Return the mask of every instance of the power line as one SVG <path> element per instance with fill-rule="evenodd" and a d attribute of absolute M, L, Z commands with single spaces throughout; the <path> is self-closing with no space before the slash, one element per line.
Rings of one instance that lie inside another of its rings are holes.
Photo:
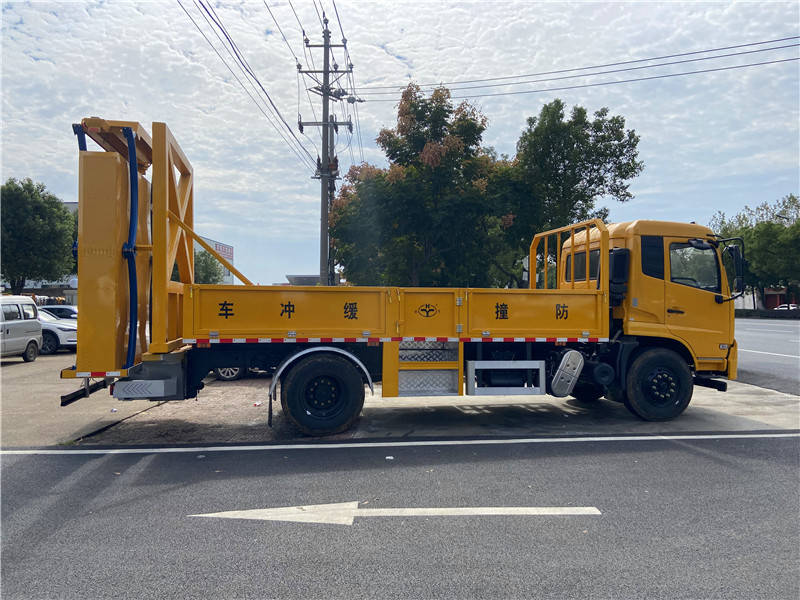
<path fill-rule="evenodd" d="M 681 53 L 624 61 L 620 61 L 596 65 L 525 74 L 489 78 L 420 84 L 420 87 L 429 87 L 444 86 L 523 78 L 557 74 L 632 64 L 643 62 L 673 58 L 727 50 L 799 39 L 799 35 L 775 39 L 734 45 L 703 50 Z M 394 89 L 405 89 L 405 85 L 396 86 L 365 86 L 361 90 Z"/>
<path fill-rule="evenodd" d="M 304 59 L 307 69 L 317 70 L 313 59 L 313 53 L 309 53 L 307 51 L 306 44 L 308 41 L 304 27 L 297 14 L 291 1 L 292 0 L 288 0 L 288 3 L 295 17 L 304 39 L 304 43 L 302 44 Z M 316 111 L 312 102 L 308 88 L 305 88 L 308 101 L 315 121 L 317 121 Z M 309 54 L 311 58 L 309 63 Z M 310 140 L 307 135 L 305 136 Z M 322 135 L 320 131 L 320 136 Z"/>
<path fill-rule="evenodd" d="M 347 77 L 352 89 L 352 94 L 355 98 L 357 95 L 355 80 L 355 76 L 352 71 L 353 65 L 343 28 L 336 4 L 335 0 L 332 0 L 332 2 L 335 13 L 342 37 L 342 42 L 344 49 L 347 62 L 346 66 L 349 70 Z M 362 142 L 360 120 L 358 110 L 358 101 L 353 103 L 355 116 L 357 137 L 359 145 L 360 159 L 363 163 L 363 146 Z M 351 134 L 351 143 L 352 141 L 352 132 Z"/>
<path fill-rule="evenodd" d="M 285 43 L 295 60 L 298 71 L 301 68 L 301 64 L 296 54 L 295 54 L 275 16 L 265 0 L 263 0 L 264 4 L 278 29 Z M 316 114 L 313 103 L 310 98 L 310 94 L 307 88 L 305 90 L 315 121 L 316 119 Z M 298 119 L 300 114 L 299 107 L 299 86 L 300 76 L 298 72 Z M 305 50 L 305 46 L 303 43 L 304 58 L 307 64 L 308 62 L 308 58 Z M 303 29 L 302 25 L 300 22 L 295 12 L 295 16 L 302 31 Z M 306 135 L 303 136 L 314 144 L 313 140 Z M 293 6 L 292 9 L 294 11 Z"/>
<path fill-rule="evenodd" d="M 502 83 L 448 88 L 452 91 L 458 91 L 472 89 L 478 89 L 502 87 L 568 79 L 572 78 L 585 77 L 654 68 L 657 67 L 711 60 L 730 57 L 764 52 L 795 47 L 800 46 L 800 43 L 791 44 L 767 48 L 696 58 L 665 62 L 656 64 L 599 71 L 591 73 L 568 75 L 557 77 Z M 361 95 L 396 95 L 396 91 L 391 92 L 366 92 Z"/>
<path fill-rule="evenodd" d="M 291 0 L 288 0 L 288 3 L 304 35 L 305 31 L 301 22 L 300 21 L 298 16 L 292 4 Z"/>
<path fill-rule="evenodd" d="M 504 92 L 481 94 L 473 94 L 462 96 L 453 96 L 452 99 L 468 99 L 486 97 L 528 94 L 596 87 L 651 80 L 669 78 L 689 75 L 723 71 L 773 64 L 781 63 L 800 60 L 800 56 L 791 58 L 730 66 L 678 73 L 668 74 L 622 80 L 552 88 L 548 88 L 510 92 Z M 372 100 L 372 102 L 395 102 L 397 99 L 384 99 L 382 100 Z"/>
<path fill-rule="evenodd" d="M 317 14 L 320 24 L 323 28 L 324 30 L 325 26 L 323 23 L 323 19 L 319 9 L 317 8 L 317 4 L 316 0 L 312 0 L 313 5 Z M 323 13 L 324 15 L 324 11 L 323 9 Z M 321 3 L 320 6 L 321 8 Z"/>
<path fill-rule="evenodd" d="M 295 62 L 299 65 L 299 61 L 296 55 L 290 45 L 280 26 L 278 22 L 267 3 L 266 0 L 263 0 L 264 4 L 273 20 L 281 35 L 287 47 L 292 55 L 295 59 Z"/>
<path fill-rule="evenodd" d="M 240 51 L 238 47 L 231 37 L 215 10 L 211 6 L 210 13 L 208 7 L 204 4 L 203 0 L 199 0 L 200 4 L 216 24 L 231 46 L 235 53 L 238 61 L 245 69 L 249 75 L 256 83 L 263 93 L 277 116 L 300 146 L 313 164 L 314 159 L 307 149 L 297 137 L 293 130 L 288 124 L 282 115 L 280 111 Z M 212 16 L 211 12 L 215 13 Z"/>
<path fill-rule="evenodd" d="M 304 157 L 290 142 L 284 135 L 279 127 L 256 99 L 247 89 L 239 78 L 203 31 L 199 25 L 183 5 L 180 0 L 177 0 L 180 6 L 209 45 L 237 82 L 243 90 L 251 99 L 270 124 L 297 157 L 304 165 L 305 169 L 309 166 Z"/>

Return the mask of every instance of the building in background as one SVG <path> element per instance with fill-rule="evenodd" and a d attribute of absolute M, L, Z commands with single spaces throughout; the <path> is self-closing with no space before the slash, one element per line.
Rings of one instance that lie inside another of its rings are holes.
<path fill-rule="evenodd" d="M 199 236 L 220 255 L 233 265 L 235 265 L 234 260 L 234 247 L 206 237 Z M 235 280 L 234 275 L 223 265 L 221 265 L 223 272 L 223 284 L 234 284 Z M 195 241 L 194 247 L 195 253 L 203 250 L 202 246 L 197 242 Z"/>

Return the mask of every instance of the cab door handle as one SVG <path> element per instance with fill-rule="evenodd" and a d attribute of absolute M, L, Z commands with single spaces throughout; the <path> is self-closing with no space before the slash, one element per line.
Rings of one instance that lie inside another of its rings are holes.
<path fill-rule="evenodd" d="M 685 314 L 685 311 L 675 308 L 668 308 L 667 311 L 668 313 L 677 314 Z"/>

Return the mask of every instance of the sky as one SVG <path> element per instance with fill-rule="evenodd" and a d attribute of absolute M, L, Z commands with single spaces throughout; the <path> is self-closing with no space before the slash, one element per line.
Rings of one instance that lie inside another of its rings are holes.
<path fill-rule="evenodd" d="M 800 93 L 798 60 L 681 76 L 579 88 L 575 86 L 798 58 L 798 39 L 756 44 L 800 35 L 800 2 L 575 2 L 376 2 L 319 0 L 212 2 L 214 12 L 289 126 L 273 127 L 194 25 L 191 16 L 244 84 L 244 80 L 193 0 L 153 2 L 2 2 L 1 179 L 31 177 L 65 201 L 77 201 L 78 148 L 70 125 L 88 116 L 141 122 L 149 131 L 153 121 L 165 121 L 195 169 L 195 231 L 235 247 L 235 264 L 249 279 L 262 284 L 285 282 L 285 275 L 318 273 L 320 192 L 305 152 L 315 159 L 320 152 L 319 129 L 297 130 L 298 112 L 306 122 L 321 119 L 320 98 L 304 90 L 314 83 L 298 78 L 295 56 L 306 66 L 306 55 L 320 66 L 321 49 L 303 49 L 303 29 L 312 44 L 322 43 L 321 11 L 329 17 L 332 42 L 341 43 L 343 31 L 354 69 L 357 117 L 351 104 L 334 108 L 340 122 L 350 115 L 356 126 L 353 137 L 342 126 L 335 142 L 343 174 L 354 161 L 386 166 L 386 159 L 374 141 L 380 129 L 395 127 L 398 90 L 408 83 L 458 82 L 533 74 L 750 44 L 741 48 L 600 69 L 648 66 L 634 71 L 587 75 L 598 70 L 553 75 L 453 85 L 453 97 L 466 96 L 489 120 L 483 144 L 511 157 L 528 117 L 537 115 L 542 105 L 557 98 L 592 112 L 606 107 L 640 135 L 639 156 L 646 169 L 629 187 L 635 198 L 624 204 L 602 197 L 597 205 L 610 207 L 610 221 L 653 219 L 707 223 L 718 210 L 731 215 L 744 208 L 800 192 Z M 764 51 L 659 67 L 652 64 L 768 49 Z M 455 90 L 459 87 L 547 79 L 529 84 Z M 305 148 L 292 151 L 285 139 L 294 135 Z M 342 68 L 347 62 L 340 47 L 333 54 Z"/>

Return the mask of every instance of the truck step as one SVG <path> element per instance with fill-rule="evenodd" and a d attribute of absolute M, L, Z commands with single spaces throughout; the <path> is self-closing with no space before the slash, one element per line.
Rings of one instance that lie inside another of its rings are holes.
<path fill-rule="evenodd" d="M 489 360 L 467 361 L 467 373 L 466 378 L 468 395 L 540 395 L 546 393 L 545 378 L 545 362 L 537 360 L 499 361 Z M 517 382 L 507 386 L 508 380 Z"/>

